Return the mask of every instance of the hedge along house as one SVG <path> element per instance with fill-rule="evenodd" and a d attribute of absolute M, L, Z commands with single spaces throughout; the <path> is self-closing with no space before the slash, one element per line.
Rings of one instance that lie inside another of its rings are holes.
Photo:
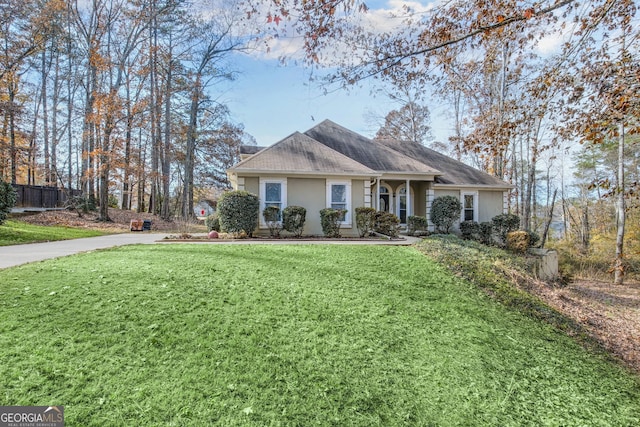
<path fill-rule="evenodd" d="M 341 235 L 358 236 L 354 210 L 359 207 L 369 207 L 396 214 L 404 226 L 409 215 L 429 216 L 431 204 L 437 196 L 450 195 L 460 198 L 463 208 L 460 218 L 479 222 L 488 221 L 493 217 L 506 212 L 508 191 L 512 188 L 508 183 L 416 143 L 391 140 L 372 140 L 326 120 L 304 133 L 297 132 L 268 147 L 243 147 L 241 153 L 242 160 L 227 171 L 234 190 L 247 190 L 259 196 L 261 213 L 265 206 L 278 206 L 281 210 L 290 205 L 304 206 L 307 211 L 304 235 L 322 235 L 319 210 L 327 207 L 347 209 L 347 213 L 341 226 Z M 267 227 L 260 213 L 259 232 L 268 233 Z M 429 222 L 431 231 L 434 226 Z"/>

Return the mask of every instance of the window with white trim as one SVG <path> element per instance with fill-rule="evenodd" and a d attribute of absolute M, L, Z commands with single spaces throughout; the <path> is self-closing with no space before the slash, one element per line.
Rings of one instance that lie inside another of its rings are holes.
<path fill-rule="evenodd" d="M 326 184 L 327 190 L 327 208 L 347 210 L 342 219 L 342 225 L 349 225 L 351 222 L 351 182 L 347 181 L 330 181 L 328 179 Z"/>
<path fill-rule="evenodd" d="M 261 226 L 266 226 L 262 213 L 267 206 L 277 206 L 280 210 L 280 219 L 282 214 L 282 210 L 287 206 L 287 202 L 286 198 L 287 194 L 287 182 L 286 178 L 260 178 L 260 192 L 259 196 L 260 200 L 260 214 L 259 214 Z"/>
<path fill-rule="evenodd" d="M 478 222 L 478 192 L 462 192 L 461 195 L 462 210 L 461 217 L 461 221 L 473 221 Z"/>

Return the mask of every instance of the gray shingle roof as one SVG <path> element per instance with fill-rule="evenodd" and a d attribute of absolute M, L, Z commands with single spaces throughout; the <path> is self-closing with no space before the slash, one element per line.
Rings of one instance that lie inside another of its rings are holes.
<path fill-rule="evenodd" d="M 419 173 L 421 174 L 438 175 L 442 172 L 437 169 L 403 154 L 336 124 L 329 120 L 325 120 L 304 134 L 358 162 L 374 170 L 381 172 Z"/>
<path fill-rule="evenodd" d="M 239 171 L 243 170 L 303 173 L 352 174 L 376 176 L 376 172 L 362 164 L 336 151 L 301 133 L 296 132 L 277 143 L 262 150 L 234 166 L 231 170 Z"/>
<path fill-rule="evenodd" d="M 435 184 L 458 186 L 489 186 L 509 189 L 511 185 L 506 182 L 445 155 L 413 142 L 390 140 L 371 140 L 329 120 L 325 120 L 303 134 L 298 131 L 270 147 L 250 146 L 241 146 L 241 153 L 250 156 L 233 167 L 229 171 L 245 171 L 306 174 L 311 173 L 326 174 L 365 175 L 374 176 L 383 173 L 391 174 L 396 173 L 429 175 L 435 177 Z"/>
<path fill-rule="evenodd" d="M 267 147 L 262 146 L 250 145 L 241 145 L 240 148 L 240 154 L 245 155 L 253 155 Z"/>
<path fill-rule="evenodd" d="M 427 165 L 440 170 L 443 174 L 435 179 L 436 184 L 462 185 L 481 185 L 505 187 L 512 187 L 508 183 L 498 178 L 465 164 L 445 155 L 414 142 L 391 140 L 380 140 L 378 142 L 396 151 L 419 161 Z"/>

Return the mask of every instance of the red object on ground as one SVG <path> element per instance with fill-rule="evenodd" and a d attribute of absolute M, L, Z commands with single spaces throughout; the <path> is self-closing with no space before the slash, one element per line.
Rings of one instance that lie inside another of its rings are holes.
<path fill-rule="evenodd" d="M 208 237 L 211 239 L 217 239 L 219 237 L 217 232 L 214 230 L 213 230 L 209 232 Z"/>

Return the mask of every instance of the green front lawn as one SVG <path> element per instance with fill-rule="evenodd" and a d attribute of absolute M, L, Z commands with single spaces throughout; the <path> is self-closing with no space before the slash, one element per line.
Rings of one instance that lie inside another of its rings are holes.
<path fill-rule="evenodd" d="M 99 231 L 57 226 L 41 226 L 29 224 L 20 221 L 12 220 L 7 220 L 4 224 L 0 226 L 0 246 L 5 246 L 21 244 L 72 239 L 104 235 L 105 233 Z"/>
<path fill-rule="evenodd" d="M 63 258 L 0 271 L 0 405 L 63 405 L 68 426 L 176 425 L 391 426 L 397 425 L 442 426 L 640 425 L 640 380 L 620 367 L 588 351 L 548 325 L 500 305 L 472 285 L 451 275 L 413 248 L 370 246 L 155 245 L 126 247 Z"/>

